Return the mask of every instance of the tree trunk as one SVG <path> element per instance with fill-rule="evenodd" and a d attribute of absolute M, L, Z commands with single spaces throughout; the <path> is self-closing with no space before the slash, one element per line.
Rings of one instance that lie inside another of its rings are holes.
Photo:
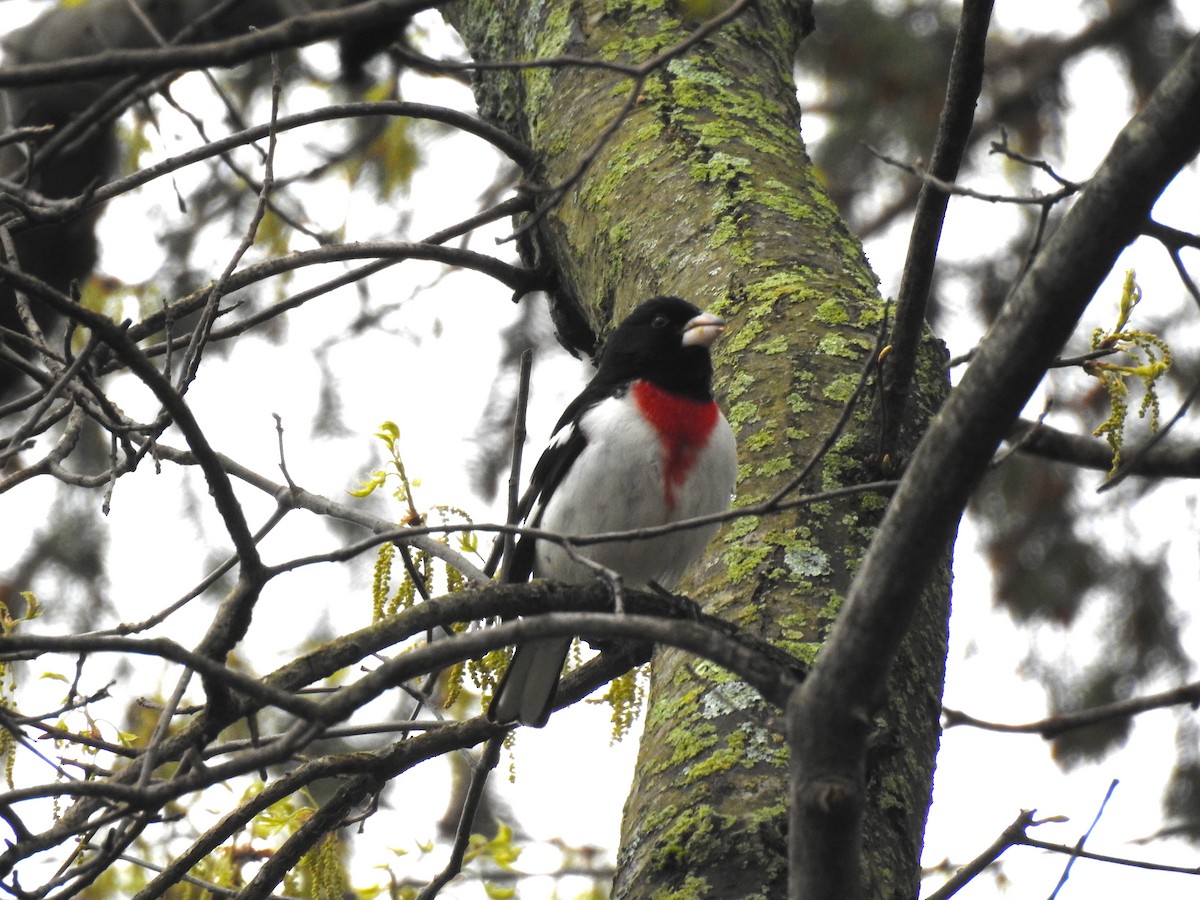
<path fill-rule="evenodd" d="M 881 329 L 883 306 L 862 249 L 822 190 L 803 147 L 791 65 L 806 24 L 807 6 L 777 1 L 753 4 L 734 21 L 639 82 L 616 71 L 576 66 L 478 72 L 475 92 L 483 115 L 531 145 L 541 168 L 534 177 L 549 187 L 571 180 L 636 89 L 628 115 L 552 211 L 523 240 L 523 252 L 552 266 L 561 280 L 553 305 L 564 337 L 589 350 L 584 320 L 599 334 L 646 296 L 675 293 L 725 317 L 730 326 L 715 352 L 717 394 L 739 438 L 738 506 L 759 502 L 789 483 L 834 427 Z M 786 895 L 788 768 L 782 715 L 717 667 L 674 650 L 655 654 L 649 705 L 634 784 L 626 808 L 615 897 L 782 897 Z M 878 495 L 860 495 L 727 525 L 684 590 L 711 612 L 753 630 L 808 661 L 814 658 L 885 504 Z M 937 743 L 949 597 L 948 576 L 933 588 L 892 676 L 890 692 L 878 716 L 864 842 L 864 897 L 913 897 Z M 567 56 L 637 65 L 685 39 L 697 25 L 639 3 L 617 11 L 594 0 L 563 5 L 472 0 L 446 10 L 477 60 L 522 60 Z M 862 402 L 851 425 L 800 490 L 811 491 L 872 480 L 873 427 Z M 905 427 L 909 445 L 945 392 L 944 353 L 926 340 Z"/>

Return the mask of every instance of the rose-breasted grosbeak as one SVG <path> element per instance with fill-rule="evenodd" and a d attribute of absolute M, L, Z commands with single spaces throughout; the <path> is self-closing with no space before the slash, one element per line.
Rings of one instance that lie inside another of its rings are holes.
<path fill-rule="evenodd" d="M 645 301 L 618 326 L 606 344 L 595 376 L 564 412 L 532 474 L 523 512 L 528 525 L 567 536 L 579 536 L 657 526 L 728 509 L 738 469 L 733 431 L 712 398 L 710 346 L 724 328 L 724 322 L 677 297 L 658 297 Z M 653 582 L 669 590 L 701 554 L 718 527 L 712 524 L 642 540 L 579 545 L 575 552 L 618 574 L 626 586 L 643 589 Z M 493 721 L 542 727 L 548 719 L 571 638 L 539 640 L 519 646 L 487 712 Z M 508 572 L 511 581 L 524 581 L 532 575 L 568 583 L 587 583 L 598 571 L 576 560 L 559 544 L 522 537 L 516 545 Z"/>

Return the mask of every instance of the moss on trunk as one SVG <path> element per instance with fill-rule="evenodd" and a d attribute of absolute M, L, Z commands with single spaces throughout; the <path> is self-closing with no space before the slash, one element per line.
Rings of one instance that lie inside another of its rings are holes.
<path fill-rule="evenodd" d="M 791 479 L 837 422 L 881 327 L 883 305 L 860 243 L 845 227 L 805 153 L 791 69 L 805 10 L 798 4 L 761 1 L 717 34 L 647 78 L 628 117 L 559 204 L 529 236 L 523 252 L 550 262 L 560 276 L 560 313 L 574 305 L 599 334 L 640 300 L 657 293 L 677 293 L 725 317 L 731 326 L 715 352 L 717 392 L 738 437 L 741 466 L 736 504 L 744 506 L 765 499 Z M 670 649 L 655 654 L 647 722 L 632 792 L 627 803 L 615 895 L 622 898 L 785 897 L 787 756 L 780 714 L 718 667 Z M 804 658 L 814 658 L 885 504 L 883 497 L 865 495 L 729 524 L 682 589 L 712 612 L 752 630 Z M 864 897 L 913 897 L 937 740 L 949 587 L 938 585 L 897 669 L 880 725 L 867 826 Z M 446 10 L 477 59 L 531 59 L 559 54 L 639 64 L 690 33 L 666 2 L 496 3 L 472 0 Z M 476 92 L 483 114 L 530 144 L 540 162 L 531 178 L 552 186 L 569 178 L 629 97 L 630 79 L 607 70 L 569 66 L 479 73 Z M 807 488 L 821 489 L 870 479 L 871 427 L 864 402 L 860 416 L 816 470 Z M 907 431 L 916 434 L 945 391 L 944 356 L 930 340 Z"/>

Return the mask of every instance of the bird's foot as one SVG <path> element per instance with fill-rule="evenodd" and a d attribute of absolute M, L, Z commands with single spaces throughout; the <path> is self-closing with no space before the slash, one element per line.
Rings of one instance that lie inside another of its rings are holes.
<path fill-rule="evenodd" d="M 650 581 L 649 586 L 650 590 L 660 598 L 666 601 L 671 614 L 679 618 L 685 618 L 698 622 L 702 616 L 702 610 L 698 603 L 686 596 L 675 594 L 664 588 L 656 582 Z"/>

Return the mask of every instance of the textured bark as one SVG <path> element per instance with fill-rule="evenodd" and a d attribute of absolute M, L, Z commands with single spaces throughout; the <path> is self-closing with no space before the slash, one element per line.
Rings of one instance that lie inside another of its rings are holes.
<path fill-rule="evenodd" d="M 880 327 L 883 306 L 861 248 L 819 186 L 801 141 L 791 65 L 807 12 L 798 4 L 763 2 L 647 80 L 628 118 L 555 210 L 528 237 L 523 251 L 555 268 L 561 288 L 553 299 L 565 336 L 587 348 L 586 320 L 599 334 L 640 300 L 657 293 L 676 293 L 726 317 L 731 327 L 715 353 L 718 395 L 738 435 L 741 465 L 737 504 L 760 501 L 788 482 L 836 422 Z M 781 714 L 719 668 L 678 651 L 660 651 L 654 658 L 650 703 L 635 781 L 627 806 L 615 893 L 619 897 L 781 897 L 786 895 L 787 756 Z M 815 656 L 885 503 L 867 495 L 760 519 L 746 518 L 724 528 L 685 590 L 705 607 L 808 659 Z M 936 749 L 949 588 L 943 574 L 893 673 L 889 697 L 876 718 L 878 751 L 870 762 L 863 893 L 872 898 L 916 896 L 919 854 Z M 533 59 L 565 54 L 637 64 L 683 39 L 691 29 L 657 4 L 502 4 L 476 0 L 446 9 L 477 59 Z M 482 114 L 530 144 L 539 165 L 528 177 L 551 186 L 568 178 L 628 97 L 630 79 L 601 69 L 568 66 L 520 71 L 482 71 L 475 82 Z M 816 489 L 869 479 L 873 429 L 860 417 L 819 467 L 807 487 Z M 946 389 L 940 349 L 926 342 L 905 434 L 910 442 Z"/>

